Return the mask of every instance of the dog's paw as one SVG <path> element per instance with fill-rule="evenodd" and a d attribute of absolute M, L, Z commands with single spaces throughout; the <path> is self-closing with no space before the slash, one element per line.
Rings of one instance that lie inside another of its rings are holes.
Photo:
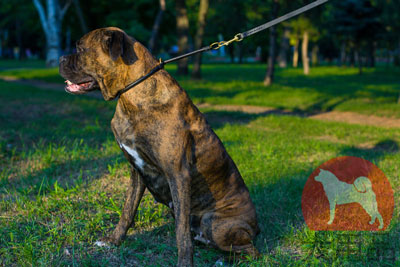
<path fill-rule="evenodd" d="M 110 246 L 110 244 L 108 242 L 100 241 L 101 240 L 97 241 L 94 243 L 95 246 L 109 248 Z"/>

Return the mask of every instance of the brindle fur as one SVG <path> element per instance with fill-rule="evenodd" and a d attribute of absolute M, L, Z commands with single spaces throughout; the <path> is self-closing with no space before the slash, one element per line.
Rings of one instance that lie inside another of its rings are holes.
<path fill-rule="evenodd" d="M 246 186 L 237 168 L 217 136 L 213 131 L 202 114 L 191 101 L 186 93 L 166 71 L 161 70 L 145 81 L 122 95 L 118 100 L 116 111 L 111 123 L 113 132 L 118 143 L 132 166 L 131 180 L 121 218 L 113 233 L 107 240 L 115 244 L 119 244 L 129 228 L 133 223 L 136 211 L 146 187 L 158 202 L 173 208 L 175 220 L 178 255 L 178 266 L 193 266 L 193 250 L 191 230 L 197 234 L 197 239 L 225 251 L 244 252 L 255 256 L 259 254 L 251 242 L 259 232 L 255 209 Z M 88 75 L 96 80 L 105 99 L 109 100 L 116 97 L 118 91 L 147 72 L 158 63 L 146 48 L 117 28 L 104 28 L 87 33 L 78 43 L 78 53 L 60 59 L 60 72 L 63 77 L 77 83 Z M 143 162 L 143 166 L 139 166 L 134 157 L 125 150 L 124 146 L 135 150 Z"/>

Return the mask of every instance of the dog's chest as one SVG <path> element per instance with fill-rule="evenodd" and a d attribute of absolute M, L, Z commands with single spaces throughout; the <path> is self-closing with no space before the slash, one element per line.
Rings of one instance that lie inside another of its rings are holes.
<path fill-rule="evenodd" d="M 126 154 L 130 162 L 137 172 L 139 172 L 146 186 L 153 195 L 157 201 L 165 204 L 166 205 L 171 202 L 171 197 L 168 183 L 166 178 L 156 165 L 150 161 L 146 160 L 148 158 L 143 156 L 142 149 L 139 149 L 135 144 L 133 138 L 129 138 L 130 142 L 126 140 L 118 140 L 120 147 Z"/>
<path fill-rule="evenodd" d="M 131 161 L 138 171 L 142 172 L 144 171 L 145 163 L 143 159 L 139 154 L 135 145 L 133 137 L 132 140 L 130 144 L 128 145 L 126 141 L 125 142 L 123 141 L 118 140 L 119 145 L 121 149 L 127 153 L 130 157 Z"/>
<path fill-rule="evenodd" d="M 135 136 L 134 127 L 124 116 L 118 116 L 116 111 L 116 115 L 113 119 L 111 125 L 118 144 L 133 167 L 141 176 L 146 186 L 153 195 L 157 201 L 167 205 L 171 201 L 171 197 L 167 180 L 157 163 L 153 155 L 151 142 L 149 141 L 148 145 L 143 145 L 143 138 L 141 138 L 141 142 L 137 142 L 137 136 Z"/>

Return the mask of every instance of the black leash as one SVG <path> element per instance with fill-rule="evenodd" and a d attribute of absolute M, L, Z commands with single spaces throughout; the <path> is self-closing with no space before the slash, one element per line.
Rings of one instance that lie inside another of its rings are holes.
<path fill-rule="evenodd" d="M 236 34 L 232 40 L 226 41 L 215 42 L 210 45 L 188 53 L 169 59 L 164 61 L 161 59 L 159 60 L 159 64 L 156 66 L 148 73 L 137 80 L 129 84 L 124 88 L 117 93 L 116 98 L 118 98 L 124 93 L 145 80 L 160 70 L 163 69 L 166 64 L 200 53 L 212 50 L 216 50 L 222 47 L 222 46 L 226 46 L 233 42 L 238 42 L 243 40 L 243 39 L 261 31 L 265 30 L 271 27 L 284 21 L 307 11 L 313 8 L 325 3 L 330 0 L 318 0 L 298 9 L 284 15 L 271 21 L 256 27 L 248 31 Z"/>

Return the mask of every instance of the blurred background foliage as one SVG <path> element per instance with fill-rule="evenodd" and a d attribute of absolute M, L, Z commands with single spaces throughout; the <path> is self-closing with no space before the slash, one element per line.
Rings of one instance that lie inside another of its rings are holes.
<path fill-rule="evenodd" d="M 333 63 L 339 65 L 359 66 L 362 73 L 362 66 L 372 67 L 377 63 L 400 65 L 400 0 L 343 0 L 333 1 L 277 26 L 275 35 L 270 35 L 269 31 L 262 32 L 240 43 L 227 47 L 225 51 L 215 54 L 214 61 L 249 62 L 257 61 L 266 62 L 271 55 L 283 67 L 292 64 L 297 67 L 296 61 L 302 61 L 301 65 L 307 65 L 306 58 L 312 65 Z M 50 45 L 34 2 L 39 2 L 47 15 L 53 3 L 58 10 L 67 9 L 64 17 L 59 13 L 55 13 L 61 21 L 58 32 L 59 37 L 58 48 L 59 55 L 74 52 L 74 44 L 84 33 L 100 27 L 117 26 L 147 46 L 154 30 L 155 21 L 160 9 L 160 0 L 85 0 L 15 0 L 0 2 L 0 58 L 46 58 Z M 231 39 L 236 33 L 244 31 L 312 2 L 307 0 L 215 0 L 209 2 L 205 17 L 204 34 L 201 38 L 201 44 L 206 45 L 216 41 Z M 199 26 L 200 2 L 209 0 L 164 0 L 165 6 L 160 22 L 153 54 L 168 57 L 195 49 L 195 39 Z M 183 37 L 177 34 L 178 17 L 176 11 L 178 4 L 186 9 L 188 28 L 185 32 L 187 43 L 183 50 L 177 47 L 178 39 Z M 56 66 L 57 62 L 50 62 L 47 57 L 48 65 Z M 270 45 L 277 45 L 275 50 L 270 49 Z M 274 4 L 277 10 L 274 14 Z M 270 38 L 275 38 L 271 43 Z"/>

